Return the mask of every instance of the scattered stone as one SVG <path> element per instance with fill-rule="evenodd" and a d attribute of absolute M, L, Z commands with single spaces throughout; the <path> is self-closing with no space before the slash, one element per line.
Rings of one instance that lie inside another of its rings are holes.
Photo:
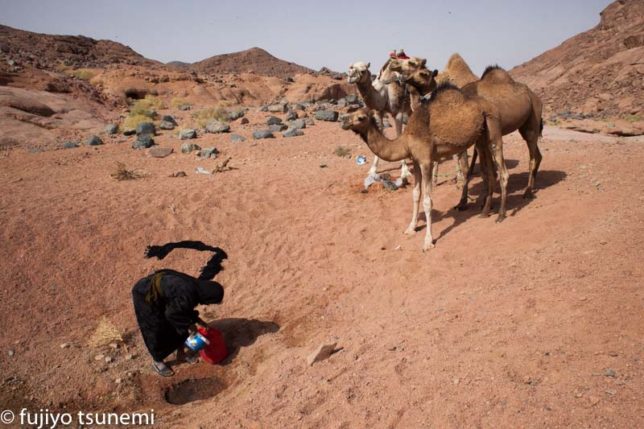
<path fill-rule="evenodd" d="M 134 353 L 129 353 L 131 354 L 127 354 L 125 357 L 126 360 L 132 360 L 136 358 L 138 356 Z M 177 173 L 176 172 L 174 177 L 181 177 L 185 176 L 185 173 L 183 172 L 179 172 Z M 175 176 L 179 173 L 183 173 L 183 176 Z"/>
<path fill-rule="evenodd" d="M 237 109 L 239 110 L 235 110 L 228 112 L 228 119 L 231 121 L 244 117 L 245 113 L 245 111 L 241 109 Z"/>
<path fill-rule="evenodd" d="M 290 128 L 285 131 L 282 134 L 284 138 L 290 137 L 303 136 L 304 134 L 300 129 L 294 128 Z"/>
<path fill-rule="evenodd" d="M 86 141 L 86 145 L 91 146 L 95 146 L 102 145 L 103 143 L 102 139 L 99 137 L 95 135 L 93 135 Z"/>
<path fill-rule="evenodd" d="M 266 105 L 264 105 L 260 107 L 259 111 L 262 112 L 268 112 L 268 106 Z"/>
<path fill-rule="evenodd" d="M 97 361 L 101 361 L 105 359 L 105 356 L 103 354 L 99 354 L 94 357 L 94 359 Z"/>
<path fill-rule="evenodd" d="M 131 136 L 137 133 L 135 129 L 126 129 L 128 130 L 124 130 L 123 133 L 124 136 Z"/>
<path fill-rule="evenodd" d="M 175 128 L 175 124 L 169 121 L 161 121 L 160 125 L 159 123 L 159 128 L 165 130 L 172 130 Z"/>
<path fill-rule="evenodd" d="M 182 111 L 187 111 L 191 110 L 191 105 L 186 103 L 178 106 L 178 109 Z"/>
<path fill-rule="evenodd" d="M 266 122 L 268 126 L 282 124 L 282 119 L 279 118 L 275 116 L 269 116 Z"/>
<path fill-rule="evenodd" d="M 212 158 L 216 158 L 219 153 L 217 149 L 213 147 L 214 148 L 205 148 L 200 150 L 198 154 L 199 157 L 202 158 L 207 159 Z"/>
<path fill-rule="evenodd" d="M 113 342 L 109 344 L 109 347 L 115 350 L 118 349 L 119 345 L 117 342 Z"/>
<path fill-rule="evenodd" d="M 133 143 L 132 148 L 137 150 L 141 149 L 145 149 L 149 148 L 155 144 L 153 139 L 151 135 L 147 134 L 143 134 L 145 135 L 139 135 L 136 141 Z"/>
<path fill-rule="evenodd" d="M 61 345 L 60 343 L 60 348 L 62 349 L 66 349 L 70 347 L 70 344 L 68 343 L 62 343 Z"/>
<path fill-rule="evenodd" d="M 253 138 L 257 140 L 257 139 L 261 139 L 274 138 L 272 131 L 268 130 L 258 130 L 253 132 Z"/>
<path fill-rule="evenodd" d="M 199 166 L 195 169 L 195 173 L 208 175 L 212 174 L 212 173 L 203 167 Z"/>
<path fill-rule="evenodd" d="M 150 148 L 149 155 L 155 158 L 164 158 L 168 156 L 172 153 L 173 153 L 173 148 L 169 147 L 155 147 L 151 149 Z"/>
<path fill-rule="evenodd" d="M 607 377 L 617 378 L 617 374 L 615 370 L 611 368 L 606 368 L 604 371 L 603 375 Z"/>
<path fill-rule="evenodd" d="M 198 145 L 193 143 L 185 143 L 181 145 L 181 152 L 185 154 L 188 154 L 194 151 L 200 150 L 202 148 Z"/>
<path fill-rule="evenodd" d="M 305 123 L 307 126 L 311 126 L 315 125 L 315 123 L 313 119 L 308 117 L 304 119 Z"/>
<path fill-rule="evenodd" d="M 193 139 L 197 137 L 197 133 L 196 130 L 192 129 L 184 129 L 180 131 L 179 136 L 181 140 Z"/>
<path fill-rule="evenodd" d="M 296 119 L 289 122 L 290 129 L 291 128 L 298 129 L 302 129 L 306 128 L 306 120 L 304 119 Z"/>
<path fill-rule="evenodd" d="M 156 131 L 154 123 L 150 122 L 142 122 L 137 125 L 136 130 L 136 134 L 139 135 L 146 135 L 144 134 L 154 135 Z"/>
<path fill-rule="evenodd" d="M 106 124 L 105 130 L 106 134 L 111 135 L 117 134 L 118 130 L 118 125 L 114 124 L 108 124 L 107 126 Z"/>
<path fill-rule="evenodd" d="M 230 138 L 231 142 L 237 143 L 246 141 L 246 138 L 240 135 L 236 134 L 231 134 Z"/>
<path fill-rule="evenodd" d="M 289 106 L 285 103 L 278 103 L 276 104 L 270 105 L 266 108 L 268 112 L 279 113 L 283 113 L 287 112 Z"/>
<path fill-rule="evenodd" d="M 328 167 L 327 164 L 323 163 L 322 163 L 318 166 L 321 168 L 326 168 Z"/>
<path fill-rule="evenodd" d="M 245 124 L 249 124 L 249 119 L 244 117 L 244 118 L 241 119 L 240 124 L 245 125 Z"/>
<path fill-rule="evenodd" d="M 185 177 L 188 175 L 183 171 L 179 171 L 170 175 L 169 177 Z"/>
<path fill-rule="evenodd" d="M 209 133 L 225 133 L 230 131 L 230 126 L 227 124 L 223 122 L 216 120 L 214 120 L 207 124 L 205 130 Z"/>
<path fill-rule="evenodd" d="M 105 363 L 106 363 L 110 364 L 109 363 L 113 362 L 113 358 L 109 356 L 106 356 L 104 359 Z"/>
<path fill-rule="evenodd" d="M 76 148 L 79 147 L 79 144 L 75 142 L 69 141 L 68 141 L 63 144 L 63 148 L 66 149 Z"/>
<path fill-rule="evenodd" d="M 291 106 L 291 107 L 293 111 L 304 111 L 305 109 L 304 105 L 303 105 L 299 103 L 296 103 Z"/>
<path fill-rule="evenodd" d="M 330 357 L 336 351 L 336 347 L 337 343 L 333 342 L 335 343 L 322 344 L 312 353 L 307 357 L 307 362 L 311 367 L 315 363 L 326 359 Z"/>
<path fill-rule="evenodd" d="M 359 102 L 358 96 L 354 94 L 350 94 L 346 96 L 345 99 L 348 104 L 355 104 Z"/>
<path fill-rule="evenodd" d="M 8 350 L 8 352 L 7 352 L 9 357 L 13 357 L 15 355 L 15 351 L 13 350 Z"/>
<path fill-rule="evenodd" d="M 285 117 L 287 121 L 291 121 L 296 119 L 298 118 L 298 114 L 295 112 L 291 110 L 287 112 L 286 117 Z"/>
<path fill-rule="evenodd" d="M 169 115 L 164 115 L 161 119 L 162 122 L 168 122 L 174 125 L 175 126 L 179 125 L 178 124 L 173 116 Z"/>
<path fill-rule="evenodd" d="M 272 132 L 280 132 L 285 130 L 289 127 L 287 125 L 283 124 L 273 124 L 275 125 L 270 125 L 268 129 Z"/>
<path fill-rule="evenodd" d="M 121 384 L 122 380 L 121 378 L 116 378 L 115 381 L 116 384 Z"/>

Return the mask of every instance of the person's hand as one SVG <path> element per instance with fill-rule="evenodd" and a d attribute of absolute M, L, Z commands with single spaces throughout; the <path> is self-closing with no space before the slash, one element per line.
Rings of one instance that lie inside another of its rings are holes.
<path fill-rule="evenodd" d="M 196 325 L 193 324 L 188 327 L 188 330 L 190 334 L 193 334 L 198 332 L 197 329 Z"/>

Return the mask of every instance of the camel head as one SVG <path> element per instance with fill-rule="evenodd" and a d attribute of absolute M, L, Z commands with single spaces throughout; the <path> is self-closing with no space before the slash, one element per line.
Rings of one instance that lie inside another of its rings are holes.
<path fill-rule="evenodd" d="M 351 130 L 358 134 L 362 135 L 366 135 L 371 125 L 375 124 L 373 116 L 370 109 L 366 108 L 362 108 L 354 112 L 346 114 L 343 118 L 341 126 L 343 130 Z"/>
<path fill-rule="evenodd" d="M 437 84 L 435 78 L 439 72 L 436 70 L 431 71 L 423 67 L 413 71 L 404 74 L 406 82 L 411 85 L 418 89 L 420 93 L 424 95 L 436 89 Z"/>
<path fill-rule="evenodd" d="M 357 62 L 349 65 L 348 78 L 348 83 L 357 83 L 366 78 L 371 79 L 371 74 L 369 70 L 370 64 L 371 63 Z"/>
<path fill-rule="evenodd" d="M 404 75 L 408 74 L 412 72 L 426 67 L 426 59 L 417 57 L 411 57 L 408 59 L 394 59 L 390 60 L 389 67 L 390 70 L 398 72 Z"/>

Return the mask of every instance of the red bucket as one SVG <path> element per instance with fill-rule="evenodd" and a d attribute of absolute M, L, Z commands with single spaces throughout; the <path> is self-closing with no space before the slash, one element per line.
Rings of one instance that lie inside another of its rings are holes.
<path fill-rule="evenodd" d="M 225 359 L 228 355 L 228 351 L 222 334 L 219 330 L 212 328 L 205 328 L 199 325 L 198 332 L 206 338 L 210 343 L 200 350 L 200 355 L 203 360 L 211 364 L 216 364 Z"/>

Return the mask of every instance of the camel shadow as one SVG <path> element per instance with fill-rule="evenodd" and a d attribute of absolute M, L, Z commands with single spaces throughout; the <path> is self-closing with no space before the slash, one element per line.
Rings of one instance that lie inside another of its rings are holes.
<path fill-rule="evenodd" d="M 448 217 L 453 218 L 453 223 L 443 230 L 441 232 L 436 239 L 439 239 L 469 219 L 474 216 L 479 216 L 482 202 L 483 185 L 480 181 L 470 187 L 469 195 L 476 195 L 476 202 L 468 204 L 467 209 L 463 211 L 453 208 L 447 211 L 440 213 L 437 217 L 432 216 L 435 222 Z M 523 198 L 523 191 L 527 183 L 528 177 L 528 172 L 510 175 L 507 189 L 508 193 L 507 202 L 507 216 L 510 217 L 514 216 L 521 210 L 531 203 L 534 199 Z M 535 193 L 538 197 L 538 190 L 547 188 L 555 185 L 564 180 L 567 176 L 566 172 L 553 170 L 539 171 L 534 188 Z M 497 209 L 500 202 L 498 192 L 498 184 L 495 189 L 492 208 L 493 210 Z M 496 216 L 494 211 L 490 217 Z"/>
<path fill-rule="evenodd" d="M 230 364 L 235 358 L 242 347 L 247 347 L 255 343 L 258 337 L 270 333 L 275 333 L 279 331 L 280 327 L 277 323 L 270 321 L 262 321 L 253 319 L 235 318 L 226 318 L 228 319 L 215 320 L 209 323 L 209 326 L 218 330 L 223 334 L 224 340 L 229 352 L 228 357 L 220 364 L 225 365 Z"/>

